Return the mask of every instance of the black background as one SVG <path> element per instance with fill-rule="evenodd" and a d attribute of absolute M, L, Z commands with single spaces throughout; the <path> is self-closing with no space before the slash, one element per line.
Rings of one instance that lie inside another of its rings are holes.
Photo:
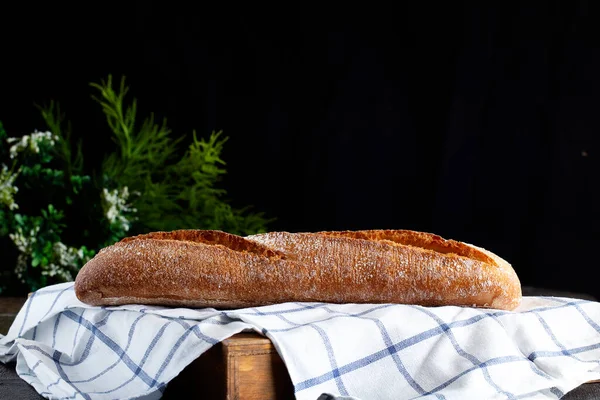
<path fill-rule="evenodd" d="M 362 7 L 332 11 L 275 3 L 269 8 L 207 7 L 205 3 L 110 2 L 90 3 L 23 3 L 0 6 L 0 118 L 11 137 L 44 128 L 33 104 L 57 99 L 87 148 L 98 149 L 97 154 L 86 153 L 86 162 L 94 167 L 112 147 L 100 108 L 91 100 L 89 82 L 125 75 L 142 117 L 153 111 L 158 118 L 166 117 L 175 134 L 189 134 L 195 129 L 201 136 L 220 129 L 229 138 L 223 154 L 229 173 L 223 184 L 234 206 L 250 205 L 276 219 L 269 229 L 295 231 L 388 228 L 424 230 L 484 247 L 511 261 L 524 284 L 600 295 L 596 278 L 600 233 L 598 199 L 600 45 L 595 30 L 599 15 L 592 1 L 499 3 L 423 2 L 378 9 Z"/>

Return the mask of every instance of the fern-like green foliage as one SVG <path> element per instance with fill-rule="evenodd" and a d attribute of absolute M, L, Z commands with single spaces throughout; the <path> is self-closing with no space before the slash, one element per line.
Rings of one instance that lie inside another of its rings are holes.
<path fill-rule="evenodd" d="M 82 143 L 81 138 L 76 145 L 75 154 L 73 154 L 71 124 L 67 121 L 67 126 L 64 130 L 65 114 L 61 113 L 59 105 L 52 100 L 49 105 L 45 107 L 38 106 L 44 120 L 49 131 L 61 138 L 59 142 L 59 149 L 56 153 L 62 162 L 69 178 L 74 174 L 80 174 L 83 169 L 83 158 Z"/>
<path fill-rule="evenodd" d="M 2 123 L 0 120 L 0 140 L 4 140 L 7 136 L 6 131 L 5 131 Z M 1 156 L 3 154 L 1 153 L 0 153 Z M 3 151 L 3 147 L 2 150 L 0 151 Z"/>
<path fill-rule="evenodd" d="M 104 161 L 102 166 L 104 186 L 111 189 L 127 187 L 131 196 L 131 203 L 136 212 L 136 223 L 141 231 L 171 230 L 188 228 L 203 229 L 218 229 L 242 235 L 266 231 L 267 220 L 262 213 L 251 213 L 246 209 L 234 209 L 225 199 L 226 191 L 217 186 L 226 171 L 221 153 L 227 138 L 222 136 L 222 132 L 213 132 L 208 139 L 200 138 L 193 131 L 192 140 L 182 157 L 181 146 L 186 137 L 174 137 L 164 121 L 158 125 L 152 115 L 138 123 L 136 98 L 126 105 L 125 98 L 129 90 L 123 78 L 115 91 L 111 75 L 105 82 L 91 84 L 98 94 L 92 97 L 101 105 L 117 148 Z"/>

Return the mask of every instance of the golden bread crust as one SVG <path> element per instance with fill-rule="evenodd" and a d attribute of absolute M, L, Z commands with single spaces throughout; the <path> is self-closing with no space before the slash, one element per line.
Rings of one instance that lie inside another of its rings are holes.
<path fill-rule="evenodd" d="M 521 298 L 520 284 L 514 271 L 508 263 L 492 253 L 474 246 L 421 232 L 392 230 L 350 231 L 307 233 L 275 232 L 249 236 L 245 238 L 219 231 L 183 230 L 171 232 L 160 232 L 130 237 L 102 250 L 84 266 L 76 278 L 75 291 L 80 301 L 93 305 L 114 305 L 135 303 L 190 307 L 240 308 L 294 301 L 311 301 L 337 303 L 393 303 L 432 306 L 451 305 L 485 307 L 511 310 L 517 307 Z"/>

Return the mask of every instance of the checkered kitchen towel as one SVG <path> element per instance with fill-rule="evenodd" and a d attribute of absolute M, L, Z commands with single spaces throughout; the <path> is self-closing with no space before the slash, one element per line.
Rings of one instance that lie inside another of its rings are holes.
<path fill-rule="evenodd" d="M 6 337 L 0 338 L 0 361 L 16 360 L 16 372 L 46 398 L 103 399 L 159 398 L 169 382 L 187 365 L 216 343 L 243 330 L 253 330 L 270 337 L 286 364 L 298 399 L 339 398 L 377 399 L 555 399 L 587 381 L 600 379 L 600 303 L 575 299 L 544 297 L 525 297 L 520 308 L 514 312 L 454 307 L 429 308 L 404 305 L 338 305 L 318 303 L 289 303 L 271 306 L 227 311 L 142 306 L 92 307 L 79 302 L 75 296 L 72 282 L 46 287 L 34 293 L 23 307 Z"/>

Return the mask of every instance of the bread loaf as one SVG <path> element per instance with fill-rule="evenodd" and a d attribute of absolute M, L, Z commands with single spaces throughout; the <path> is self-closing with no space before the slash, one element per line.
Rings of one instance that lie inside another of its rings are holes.
<path fill-rule="evenodd" d="M 242 237 L 219 231 L 201 230 L 182 230 L 170 232 L 158 232 L 126 238 L 102 250 L 82 268 L 76 279 L 75 292 L 80 301 L 93 305 L 116 305 L 132 303 L 190 307 L 241 308 L 288 302 L 373 303 L 395 303 L 431 306 L 456 305 L 512 310 L 520 303 L 521 291 L 519 279 L 510 264 L 490 252 L 472 245 L 442 238 L 434 234 L 397 230 L 345 231 L 308 233 L 276 232 Z"/>

